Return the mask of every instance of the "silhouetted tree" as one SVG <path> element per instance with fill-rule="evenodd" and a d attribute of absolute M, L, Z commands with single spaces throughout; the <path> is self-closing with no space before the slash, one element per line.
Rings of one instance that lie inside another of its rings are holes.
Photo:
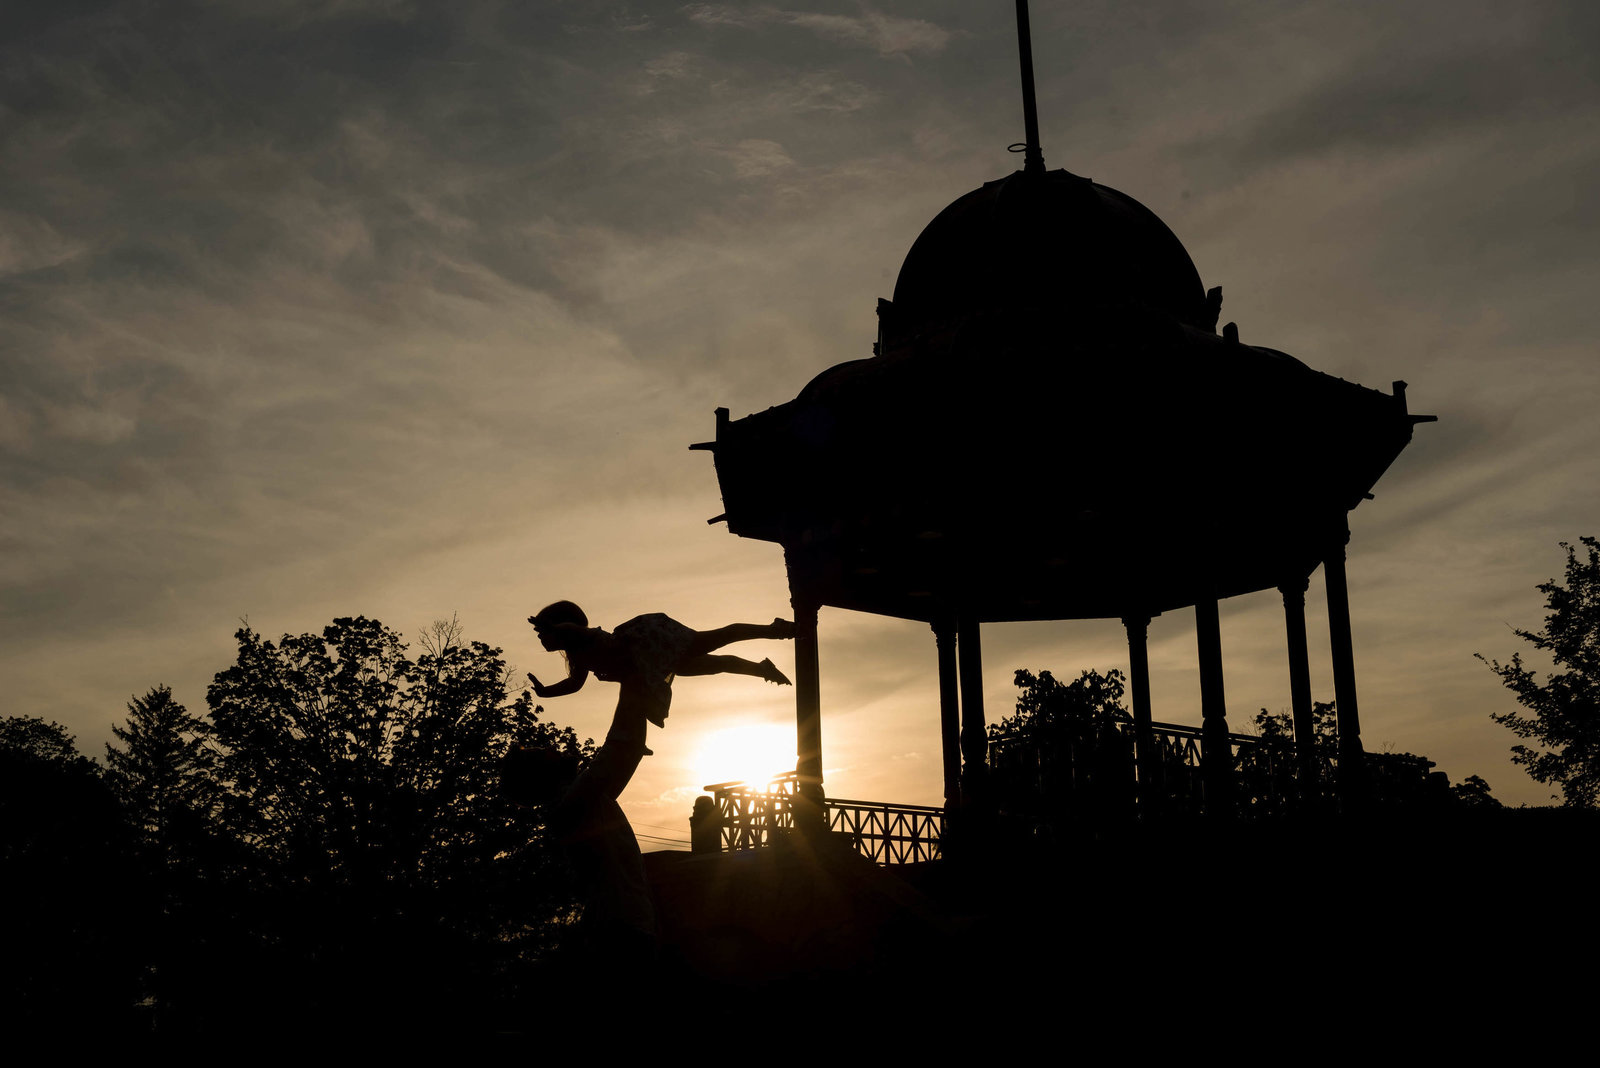
<path fill-rule="evenodd" d="M 222 793 L 217 776 L 218 753 L 211 724 L 188 713 L 185 707 L 174 700 L 169 687 L 152 687 L 143 698 L 130 698 L 126 723 L 111 730 L 120 745 L 106 744 L 106 780 L 150 849 L 170 861 L 174 850 L 208 832 Z"/>
<path fill-rule="evenodd" d="M 74 737 L 61 725 L 53 721 L 47 723 L 42 717 L 9 716 L 0 721 L 0 751 L 6 759 L 33 762 L 43 766 L 53 766 L 58 769 L 71 768 L 93 775 L 93 763 L 76 750 Z"/>
<path fill-rule="evenodd" d="M 1050 671 L 1032 672 L 1018 669 L 1014 680 L 1020 691 L 1015 714 L 990 727 L 992 786 L 998 812 L 1032 828 L 1030 833 L 1046 840 L 1070 827 L 1097 827 L 1131 817 L 1134 795 L 1132 734 L 1118 728 L 1132 719 L 1121 703 L 1125 685 L 1123 674 L 1114 669 L 1104 674 L 1086 669 L 1071 683 L 1062 683 Z"/>
<path fill-rule="evenodd" d="M 31 1028 L 71 1023 L 77 1033 L 99 1029 L 121 1030 L 131 1025 L 139 961 L 130 941 L 132 933 L 118 912 L 137 885 L 125 823 L 94 762 L 78 753 L 72 735 L 60 725 L 37 717 L 9 717 L 0 722 L 0 885 L 6 892 L 9 922 L 0 967 L 0 1011 L 28 1022 Z"/>
<path fill-rule="evenodd" d="M 1015 684 L 1020 690 L 1014 715 L 1001 720 L 990 733 L 1004 733 L 1015 730 L 1071 725 L 1091 726 L 1132 721 L 1121 702 L 1125 691 L 1125 678 L 1119 670 L 1113 669 L 1103 675 L 1086 669 L 1072 683 L 1062 683 L 1048 670 L 1035 674 L 1023 669 L 1015 671 Z"/>
<path fill-rule="evenodd" d="M 128 896 L 122 910 L 144 961 L 140 1001 L 147 1013 L 146 1027 L 159 1032 L 177 1028 L 191 1031 L 198 1022 L 191 1007 L 208 999 L 218 969 L 241 957 L 229 933 L 237 929 L 236 896 L 226 882 L 240 859 L 220 819 L 222 786 L 217 774 L 220 755 L 210 723 L 189 713 L 164 685 L 129 700 L 125 724 L 111 727 L 117 744 L 106 744 L 106 782 L 121 803 L 123 813 L 136 835 L 142 878 L 140 893 Z"/>
<path fill-rule="evenodd" d="M 1338 760 L 1335 703 L 1314 701 L 1311 710 L 1312 736 L 1308 741 L 1313 755 L 1316 778 L 1309 790 L 1300 780 L 1299 746 L 1292 715 L 1286 709 L 1274 713 L 1262 707 L 1243 733 L 1259 737 L 1260 745 L 1239 747 L 1236 757 L 1237 789 L 1251 817 L 1275 816 L 1316 806 L 1331 783 L 1326 777 L 1330 766 Z"/>
<path fill-rule="evenodd" d="M 1524 767 L 1536 781 L 1561 787 L 1563 805 L 1593 808 L 1600 804 L 1600 542 L 1591 537 L 1582 537 L 1583 555 L 1571 544 L 1561 543 L 1567 557 L 1564 586 L 1553 579 L 1536 587 L 1546 596 L 1547 616 L 1542 631 L 1514 630 L 1515 634 L 1549 656 L 1558 670 L 1541 682 L 1516 653 L 1506 665 L 1474 654 L 1489 665 L 1527 713 L 1491 714 L 1494 720 L 1541 747 L 1513 745 L 1513 762 Z"/>
<path fill-rule="evenodd" d="M 539 722 L 527 690 L 512 696 L 500 651 L 476 642 L 465 644 L 455 623 L 439 624 L 422 640 L 423 655 L 413 662 L 398 634 L 367 618 L 340 618 L 318 635 L 287 636 L 275 645 L 246 628 L 238 631 L 238 663 L 217 675 L 207 694 L 218 739 L 227 750 L 221 764 L 233 801 L 231 824 L 267 855 L 318 882 L 345 883 L 424 879 L 485 862 L 527 840 L 527 822 L 496 790 L 497 762 L 511 744 L 578 750 L 573 732 Z"/>
<path fill-rule="evenodd" d="M 372 619 L 338 618 L 319 635 L 285 636 L 276 644 L 245 628 L 237 632 L 237 664 L 217 675 L 208 693 L 227 791 L 224 818 L 230 830 L 252 849 L 260 876 L 306 906 L 278 918 L 319 962 L 339 961 L 323 973 L 331 985 L 400 971 L 418 978 L 410 996 L 424 1000 L 450 990 L 468 998 L 466 968 L 476 968 L 480 980 L 496 955 L 548 932 L 571 907 L 567 882 L 544 844 L 537 810 L 518 809 L 497 787 L 498 762 L 511 744 L 586 753 L 571 730 L 540 722 L 527 691 L 511 694 L 500 650 L 462 639 L 457 623 L 437 623 L 419 642 L 423 654 L 411 660 L 399 635 Z"/>
<path fill-rule="evenodd" d="M 1498 809 L 1503 807 L 1501 802 L 1491 795 L 1489 784 L 1478 775 L 1470 775 L 1463 782 L 1450 786 L 1451 794 L 1456 803 L 1463 807 L 1475 809 Z"/>
<path fill-rule="evenodd" d="M 32 858 L 65 850 L 95 849 L 104 843 L 104 816 L 116 814 L 115 804 L 102 781 L 98 765 L 77 751 L 74 738 L 62 725 L 35 717 L 12 717 L 0 721 L 0 858 L 10 862 L 26 862 Z"/>
<path fill-rule="evenodd" d="M 1292 717 L 1288 711 L 1271 712 L 1262 708 L 1254 718 L 1252 733 L 1259 737 L 1266 754 L 1251 750 L 1240 751 L 1240 772 L 1245 778 L 1256 777 L 1245 789 L 1256 789 L 1258 796 L 1274 795 L 1287 799 L 1298 790 L 1292 756 L 1297 746 Z M 1429 771 L 1435 764 L 1424 756 L 1396 751 L 1365 752 L 1365 773 L 1375 801 L 1389 805 L 1406 805 L 1448 803 L 1445 779 L 1430 780 Z M 1318 767 L 1324 773 L 1338 762 L 1336 702 L 1313 701 L 1312 712 L 1313 737 L 1311 742 Z"/>
<path fill-rule="evenodd" d="M 1334 702 L 1314 701 L 1312 707 L 1313 738 L 1312 743 L 1319 758 L 1337 759 L 1337 720 Z M 1292 715 L 1287 711 L 1270 712 L 1263 707 L 1254 718 L 1253 731 L 1264 743 L 1292 749 L 1296 743 Z"/>

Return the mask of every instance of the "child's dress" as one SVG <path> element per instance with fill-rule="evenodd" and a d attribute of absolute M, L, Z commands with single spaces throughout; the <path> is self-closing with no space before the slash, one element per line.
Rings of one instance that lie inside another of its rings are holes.
<path fill-rule="evenodd" d="M 612 635 L 618 645 L 612 655 L 585 665 L 599 680 L 620 683 L 624 691 L 619 700 L 619 707 L 640 708 L 651 723 L 663 728 L 671 704 L 671 685 L 678 666 L 689 654 L 698 632 L 661 613 L 653 613 L 635 617 L 617 626 Z"/>

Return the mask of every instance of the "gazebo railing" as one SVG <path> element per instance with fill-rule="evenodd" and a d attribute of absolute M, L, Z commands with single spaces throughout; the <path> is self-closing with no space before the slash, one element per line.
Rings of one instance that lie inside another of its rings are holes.
<path fill-rule="evenodd" d="M 1113 720 L 1095 725 L 1064 725 L 993 735 L 988 748 L 991 796 L 1000 814 L 1046 838 L 1077 828 L 1103 827 L 1140 818 L 1144 809 L 1162 817 L 1203 812 L 1206 802 L 1202 764 L 1202 728 L 1170 723 L 1152 723 L 1153 758 L 1141 770 L 1132 723 Z M 846 838 L 857 852 L 883 866 L 910 864 L 941 858 L 946 811 L 937 807 L 826 798 L 822 803 L 828 831 Z M 1293 743 L 1230 732 L 1228 739 L 1235 816 L 1246 820 L 1269 819 L 1287 814 L 1308 801 L 1300 784 Z M 717 846 L 725 852 L 762 848 L 793 831 L 799 777 L 790 771 L 763 786 L 734 781 L 703 787 L 713 796 Z M 1427 802 L 1431 761 L 1407 754 L 1368 753 L 1365 765 L 1376 800 L 1391 804 Z M 1313 804 L 1331 798 L 1337 768 L 1332 756 L 1318 752 Z M 1139 779 L 1148 770 L 1150 782 Z"/>
<path fill-rule="evenodd" d="M 701 788 L 712 794 L 715 803 L 722 851 L 729 852 L 765 847 L 793 829 L 793 799 L 799 788 L 798 775 L 792 771 L 775 777 L 764 787 L 752 786 L 742 781 L 709 785 Z"/>
<path fill-rule="evenodd" d="M 1114 820 L 1133 817 L 1141 807 L 1159 807 L 1169 814 L 1205 808 L 1202 728 L 1170 723 L 1152 723 L 1153 759 L 1141 762 L 1132 722 L 1108 721 L 1097 724 L 1065 724 L 1018 732 L 996 733 L 990 740 L 989 755 L 1002 807 L 1024 820 L 1052 823 Z M 1228 734 L 1235 798 L 1243 814 L 1256 817 L 1283 811 L 1297 795 L 1292 747 L 1265 744 L 1256 735 Z"/>
<path fill-rule="evenodd" d="M 1119 720 L 1090 724 L 1058 724 L 1016 732 L 997 732 L 991 737 L 988 753 L 1000 805 L 1016 817 L 1043 825 L 1067 822 L 1103 822 L 1132 817 L 1142 807 L 1160 808 L 1167 814 L 1203 811 L 1206 801 L 1202 766 L 1203 728 L 1162 722 L 1152 723 L 1153 760 L 1140 762 L 1133 723 Z M 1228 737 L 1235 815 L 1249 820 L 1283 815 L 1307 801 L 1296 763 L 1296 750 L 1293 742 L 1231 732 Z M 1388 803 L 1406 803 L 1424 795 L 1430 761 L 1403 754 L 1367 753 L 1364 760 L 1376 799 Z M 1334 756 L 1319 750 L 1314 760 L 1317 770 L 1311 801 L 1332 799 L 1337 770 Z"/>
<path fill-rule="evenodd" d="M 850 839 L 858 852 L 881 865 L 908 864 L 932 860 L 940 858 L 945 813 L 943 808 L 837 799 L 827 799 L 826 806 L 829 829 Z"/>
<path fill-rule="evenodd" d="M 940 858 L 945 814 L 943 808 L 829 798 L 823 801 L 828 830 L 847 839 L 858 852 L 882 866 L 908 864 Z M 798 775 L 792 772 L 778 776 L 763 787 L 735 781 L 703 787 L 714 798 L 722 851 L 728 852 L 765 847 L 794 828 L 794 800 L 799 788 Z"/>
<path fill-rule="evenodd" d="M 1283 812 L 1296 798 L 1298 788 L 1293 747 L 1266 743 L 1260 736 L 1230 733 L 1228 737 L 1235 801 L 1246 814 L 1258 816 Z M 1165 798 L 1186 807 L 1202 807 L 1204 803 L 1204 782 L 1202 772 L 1202 728 L 1177 724 L 1152 722 L 1152 732 L 1159 757 L 1154 764 L 1154 775 L 1161 780 L 1155 788 Z M 1130 723 L 1122 729 L 1137 751 Z M 1322 782 L 1332 782 L 1331 770 Z"/>

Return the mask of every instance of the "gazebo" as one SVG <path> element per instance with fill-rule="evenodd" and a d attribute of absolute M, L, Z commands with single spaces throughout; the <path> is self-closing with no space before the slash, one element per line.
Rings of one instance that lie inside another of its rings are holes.
<path fill-rule="evenodd" d="M 924 621 L 935 639 L 948 808 L 972 802 L 987 752 L 979 626 L 994 621 L 1117 618 L 1126 626 L 1136 749 L 1142 762 L 1152 749 L 1146 632 L 1152 616 L 1192 608 L 1196 616 L 1203 719 L 1202 765 L 1208 811 L 1226 808 L 1231 766 L 1217 606 L 1222 598 L 1277 588 L 1284 604 L 1292 707 L 1297 737 L 1310 738 L 1312 713 L 1304 607 L 1309 578 L 1320 565 L 1327 585 L 1338 728 L 1340 795 L 1359 798 L 1362 749 L 1345 571 L 1348 518 L 1427 417 L 1409 414 L 1403 381 L 1385 393 L 1315 371 L 1285 352 L 1244 342 L 1232 322 L 1217 333 L 1222 290 L 1206 290 L 1184 246 L 1157 216 L 1128 195 L 1065 170 L 1046 170 L 1038 144 L 1025 7 L 1019 4 L 1026 133 L 1024 167 L 957 198 L 925 227 L 905 258 L 891 300 L 878 300 L 878 335 L 870 355 L 820 372 L 794 399 L 737 420 L 717 409 L 715 440 L 690 446 L 713 451 L 729 532 L 782 545 L 796 622 L 797 772 L 803 791 L 821 799 L 822 716 L 817 648 L 818 609 L 824 605 Z M 1301 745 L 1301 774 L 1312 775 L 1310 747 Z"/>

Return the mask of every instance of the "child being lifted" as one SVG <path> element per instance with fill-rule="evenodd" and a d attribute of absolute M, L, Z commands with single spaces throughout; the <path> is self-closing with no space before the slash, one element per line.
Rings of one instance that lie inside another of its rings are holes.
<path fill-rule="evenodd" d="M 779 618 L 767 625 L 736 623 L 706 632 L 696 631 L 661 613 L 641 615 L 617 626 L 614 632 L 589 627 L 586 614 L 572 601 L 557 601 L 529 618 L 544 649 L 561 652 L 567 660 L 568 678 L 551 685 L 544 685 L 530 672 L 528 677 L 538 698 L 553 698 L 577 692 L 592 674 L 603 681 L 621 683 L 619 710 L 639 711 L 650 722 L 661 728 L 669 712 L 673 677 L 733 673 L 753 676 L 784 686 L 791 682 L 768 658 L 758 663 L 731 655 L 712 655 L 725 644 L 759 638 L 790 639 L 794 634 L 793 623 Z"/>
<path fill-rule="evenodd" d="M 578 692 L 590 675 L 622 684 L 617 709 L 604 743 L 581 774 L 567 781 L 562 754 L 514 750 L 504 763 L 502 781 L 513 800 L 548 803 L 547 824 L 562 844 L 587 891 L 592 939 L 603 960 L 646 960 L 654 953 L 655 921 L 637 840 L 616 800 L 649 750 L 645 747 L 646 721 L 662 727 L 670 706 L 672 681 L 675 675 L 745 674 L 788 686 L 789 680 L 768 659 L 757 663 L 739 657 L 712 653 L 728 643 L 759 638 L 788 639 L 794 636 L 793 623 L 777 618 L 770 624 L 735 624 L 700 633 L 662 614 L 641 615 L 617 626 L 614 632 L 589 627 L 586 614 L 571 601 L 557 601 L 529 618 L 544 649 L 563 653 L 568 665 L 568 678 L 547 686 L 529 672 L 528 677 L 540 699 Z"/>

